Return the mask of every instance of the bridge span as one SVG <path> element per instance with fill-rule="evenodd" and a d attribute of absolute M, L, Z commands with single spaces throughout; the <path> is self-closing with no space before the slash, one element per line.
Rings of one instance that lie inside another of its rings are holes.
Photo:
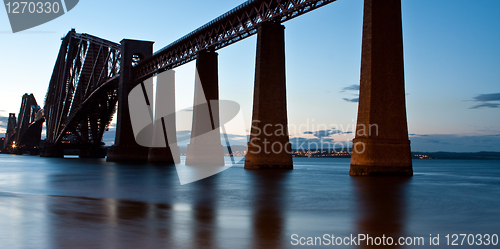
<path fill-rule="evenodd" d="M 15 113 L 10 113 L 9 116 L 5 138 L 2 147 L 2 153 L 7 154 L 7 153 L 14 154 L 25 154 L 38 155 L 40 151 L 39 150 L 43 122 L 45 121 L 43 113 L 33 94 L 23 94 L 19 114 L 17 120 Z"/>

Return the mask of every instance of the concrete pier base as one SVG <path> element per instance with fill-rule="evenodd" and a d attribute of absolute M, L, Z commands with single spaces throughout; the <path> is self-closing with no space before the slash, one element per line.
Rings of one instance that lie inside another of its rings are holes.
<path fill-rule="evenodd" d="M 408 137 L 405 99 L 402 24 L 401 19 L 401 0 L 365 0 L 364 11 L 361 70 L 360 91 L 357 124 L 351 159 L 350 175 L 403 175 L 408 176 L 413 174 L 411 157 L 410 142 Z"/>
<path fill-rule="evenodd" d="M 407 140 L 394 140 L 378 141 L 374 139 L 364 139 L 360 138 L 352 140 L 354 145 L 361 153 L 353 153 L 353 157 L 351 159 L 350 175 L 396 175 L 409 176 L 413 175 L 411 160 L 410 142 Z"/>
<path fill-rule="evenodd" d="M 40 157 L 48 157 L 59 158 L 63 158 L 64 156 L 64 152 L 63 148 L 57 146 L 45 145 L 45 147 L 41 149 L 40 153 Z"/>
<path fill-rule="evenodd" d="M 149 152 L 149 148 L 140 146 L 112 146 L 108 148 L 107 153 L 106 161 L 113 162 L 147 162 Z"/>
<path fill-rule="evenodd" d="M 287 122 L 286 89 L 285 68 L 285 52 L 284 31 L 285 27 L 277 23 L 264 23 L 258 29 L 254 99 L 253 110 L 252 125 L 248 147 L 248 151 L 245 158 L 245 169 L 293 169 L 291 145 L 289 141 Z"/>
<path fill-rule="evenodd" d="M 191 136 L 191 141 L 187 148 L 186 165 L 193 166 L 225 166 L 223 147 L 221 144 L 220 133 L 219 106 L 218 102 L 219 98 L 218 87 L 218 54 L 211 51 L 200 51 L 197 58 L 196 67 L 195 95 L 193 109 L 193 118 Z"/>
<path fill-rule="evenodd" d="M 133 57 L 144 59 L 151 56 L 153 52 L 153 42 L 132 40 L 125 39 L 121 41 L 121 63 L 120 61 L 121 70 L 119 82 L 117 118 L 117 126 L 115 140 L 115 144 L 108 149 L 107 154 L 107 161 L 120 162 L 128 162 L 132 161 L 147 162 L 148 158 L 149 148 L 140 146 L 135 140 L 131 122 L 128 104 L 128 96 L 130 92 L 135 86 L 138 83 L 132 81 L 131 76 Z"/>
<path fill-rule="evenodd" d="M 107 150 L 103 147 L 102 146 L 100 147 L 96 147 L 85 149 L 81 149 L 79 155 L 80 158 L 106 158 L 106 154 Z"/>

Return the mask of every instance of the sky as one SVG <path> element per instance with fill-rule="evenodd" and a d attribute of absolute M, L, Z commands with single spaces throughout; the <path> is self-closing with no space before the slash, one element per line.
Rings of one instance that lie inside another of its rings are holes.
<path fill-rule="evenodd" d="M 500 0 L 402 0 L 406 96 L 408 126 L 413 151 L 500 151 L 500 43 Z M 153 41 L 156 51 L 240 4 L 243 0 L 185 1 L 99 1 L 81 0 L 76 7 L 59 18 L 25 31 L 13 34 L 5 9 L 0 11 L 0 138 L 5 131 L 8 113 L 18 113 L 23 93 L 33 93 L 42 107 L 62 37 L 74 27 L 78 33 L 86 33 L 119 43 L 123 38 Z M 363 0 L 339 0 L 285 23 L 287 102 L 291 138 L 331 141 L 348 141 L 352 139 L 357 115 L 357 105 L 360 71 Z M 236 101 L 239 105 L 249 131 L 251 120 L 255 63 L 256 35 L 218 51 L 220 99 Z M 195 75 L 194 61 L 176 69 L 176 105 L 185 106 L 193 103 Z M 243 145 L 247 134 L 233 134 Z M 113 125 L 104 139 L 113 141 Z M 190 127 L 181 125 L 176 129 L 187 131 Z"/>

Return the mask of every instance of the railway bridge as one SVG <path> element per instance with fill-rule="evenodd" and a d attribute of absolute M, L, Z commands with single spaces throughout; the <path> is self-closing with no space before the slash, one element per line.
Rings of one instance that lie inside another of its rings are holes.
<path fill-rule="evenodd" d="M 44 110 L 47 130 L 47 138 L 41 156 L 62 157 L 66 148 L 79 148 L 81 157 L 105 157 L 102 137 L 117 110 L 117 128 L 115 142 L 107 151 L 107 161 L 127 161 L 175 162 L 168 144 L 166 131 L 176 122 L 162 120 L 160 128 L 164 132 L 165 148 L 149 148 L 138 144 L 135 138 L 129 108 L 129 94 L 136 86 L 142 86 L 147 104 L 154 105 L 146 93 L 145 83 L 153 77 L 196 59 L 196 73 L 201 83 L 195 87 L 195 92 L 203 91 L 207 103 L 218 103 L 218 55 L 216 51 L 253 35 L 257 35 L 253 113 L 252 122 L 257 120 L 250 133 L 250 141 L 245 161 L 245 169 L 292 169 L 293 165 L 287 128 L 286 80 L 285 75 L 285 22 L 335 1 L 331 0 L 249 0 L 154 53 L 153 42 L 124 39 L 119 44 L 86 34 L 79 34 L 72 30 L 63 40 L 47 93 Z M 357 127 L 353 147 L 350 175 L 413 175 L 406 116 L 404 78 L 403 43 L 401 13 L 401 0 L 364 0 L 364 9 L 360 87 Z M 199 162 L 203 150 L 220 151 L 221 141 L 201 142 L 193 138 L 188 148 L 186 161 Z M 286 149 L 276 153 L 253 153 L 263 140 L 280 144 Z M 193 114 L 193 137 L 201 130 L 197 125 L 204 117 L 195 103 Z M 209 113 L 213 131 L 219 129 L 219 114 L 217 108 Z M 285 131 L 280 133 L 268 128 L 271 137 L 259 132 L 266 124 L 276 127 L 285 127 Z M 168 100 L 167 105 L 175 106 L 175 95 Z M 378 131 L 373 132 L 365 127 L 371 128 L 376 125 Z M 166 90 L 174 91 L 173 84 Z"/>

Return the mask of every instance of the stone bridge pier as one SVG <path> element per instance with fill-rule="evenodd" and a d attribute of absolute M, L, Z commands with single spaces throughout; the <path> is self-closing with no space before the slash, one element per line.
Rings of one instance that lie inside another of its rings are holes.
<path fill-rule="evenodd" d="M 263 23 L 258 29 L 254 95 L 252 125 L 245 162 L 245 169 L 293 169 L 291 147 L 289 140 L 287 122 L 286 90 L 285 67 L 285 47 L 284 26 L 278 23 Z"/>
<path fill-rule="evenodd" d="M 121 69 L 119 81 L 118 106 L 117 113 L 117 125 L 115 139 L 115 144 L 108 149 L 107 154 L 107 161 L 121 162 L 138 161 L 148 161 L 149 148 L 147 147 L 140 146 L 135 140 L 131 122 L 128 104 L 128 95 L 137 83 L 132 78 L 131 74 L 133 58 L 145 59 L 149 57 L 153 54 L 153 42 L 124 39 L 121 42 Z"/>
<path fill-rule="evenodd" d="M 360 90 L 357 125 L 351 160 L 350 175 L 413 175 L 410 146 L 408 135 L 405 99 L 402 23 L 401 16 L 401 0 L 365 0 L 364 7 L 361 70 Z"/>
<path fill-rule="evenodd" d="M 202 166 L 206 165 L 217 166 L 224 166 L 224 152 L 220 137 L 219 98 L 218 73 L 218 53 L 211 51 L 204 50 L 197 53 L 196 69 L 195 92 L 193 110 L 193 117 L 190 143 L 187 148 L 186 165 L 193 166 Z"/>

